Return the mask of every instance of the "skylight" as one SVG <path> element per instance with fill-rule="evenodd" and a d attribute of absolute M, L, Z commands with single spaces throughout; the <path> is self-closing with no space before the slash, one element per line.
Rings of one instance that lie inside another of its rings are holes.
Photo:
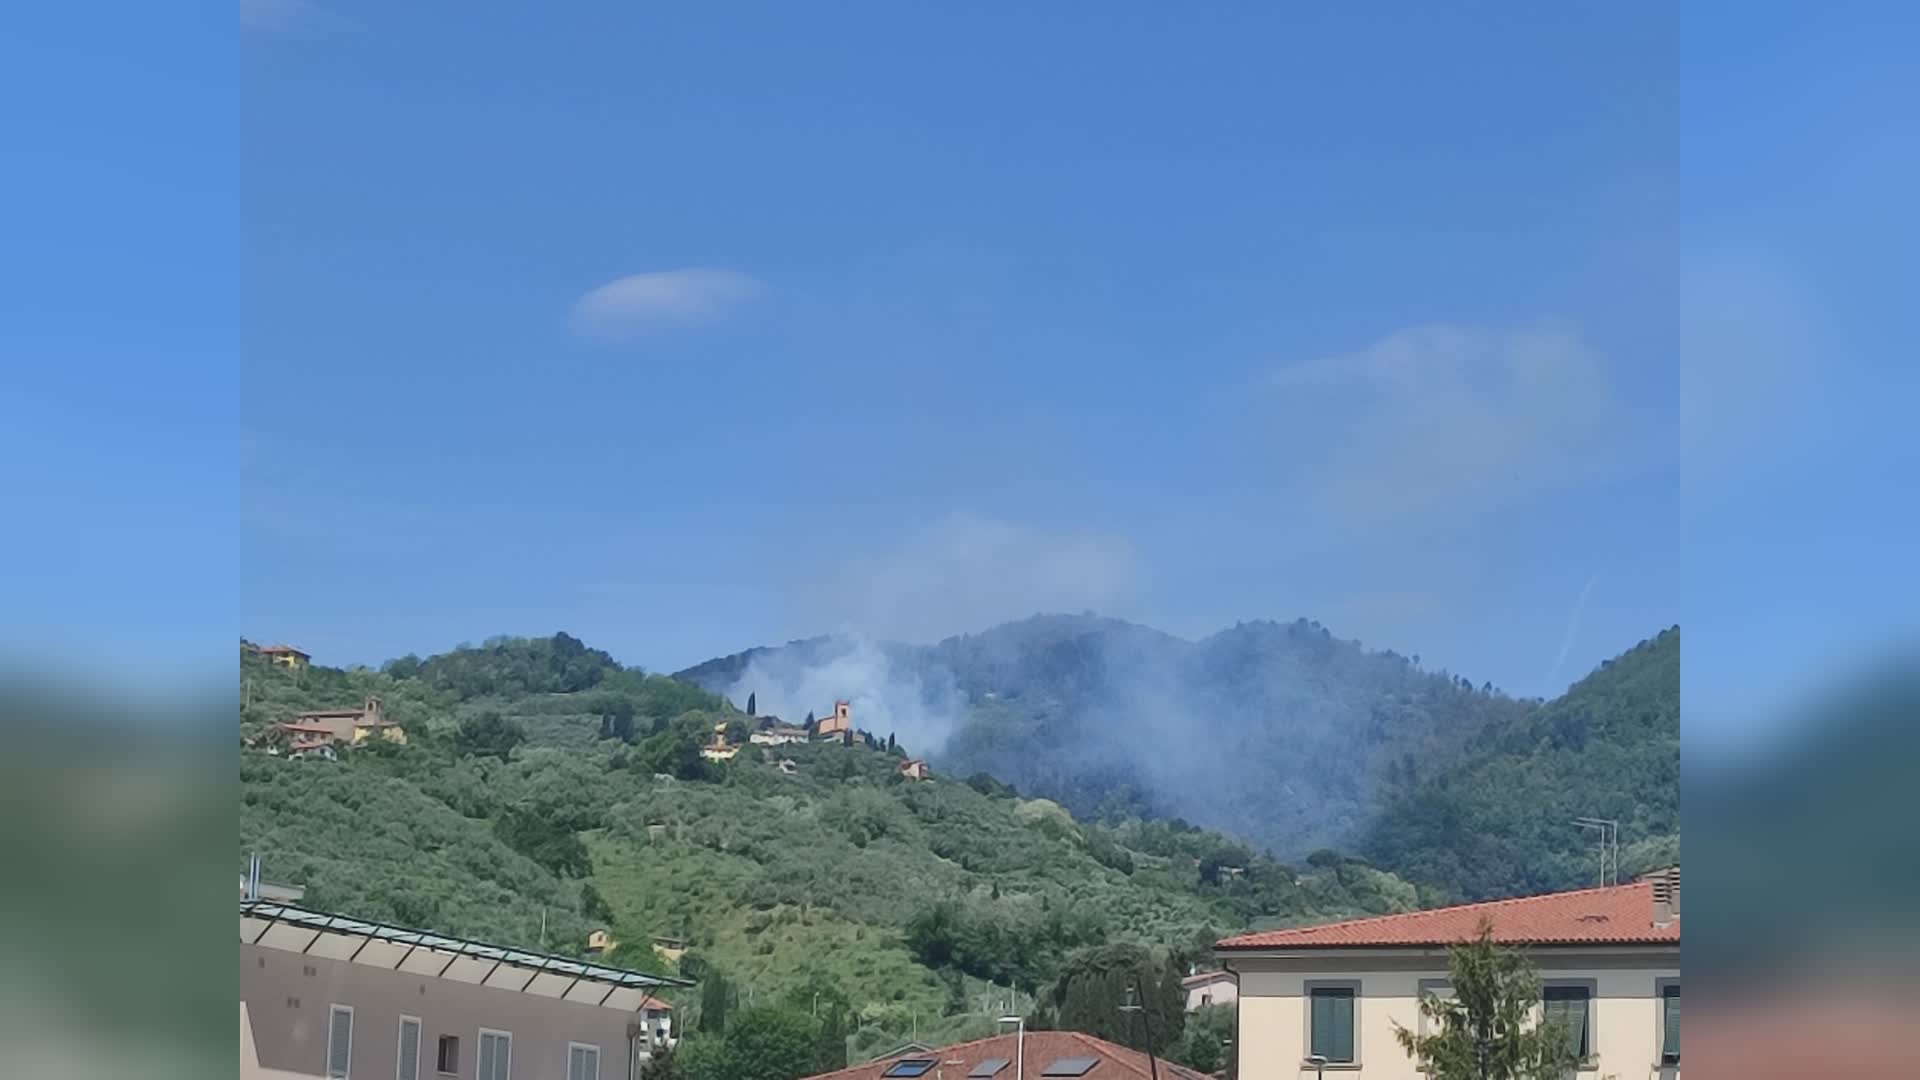
<path fill-rule="evenodd" d="M 914 1058 L 897 1061 L 881 1074 L 887 1078 L 917 1078 L 932 1069 L 936 1062 L 932 1059 Z"/>
<path fill-rule="evenodd" d="M 976 1063 L 967 1075 L 970 1080 L 981 1080 L 992 1077 L 1005 1068 L 1010 1064 L 1010 1060 L 1001 1058 L 989 1058 Z"/>
<path fill-rule="evenodd" d="M 1090 1057 L 1072 1057 L 1058 1059 L 1046 1066 L 1042 1073 L 1043 1077 L 1078 1077 L 1084 1075 L 1094 1067 L 1098 1059 Z"/>

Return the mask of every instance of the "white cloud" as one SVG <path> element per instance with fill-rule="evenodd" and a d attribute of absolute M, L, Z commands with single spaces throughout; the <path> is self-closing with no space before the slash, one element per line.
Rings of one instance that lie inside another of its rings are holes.
<path fill-rule="evenodd" d="M 1293 364 L 1268 376 L 1270 437 L 1292 482 L 1330 516 L 1344 524 L 1361 527 L 1476 513 L 1588 481 L 1620 463 L 1609 458 L 1620 448 L 1620 414 L 1602 358 L 1569 331 L 1550 325 L 1503 329 L 1440 324 L 1401 330 L 1362 350 Z"/>
<path fill-rule="evenodd" d="M 623 339 L 654 325 L 711 320 L 760 294 L 762 285 L 750 276 L 729 270 L 696 268 L 633 274 L 613 280 L 586 293 L 572 307 L 573 328 L 584 337 L 604 341 Z"/>
<path fill-rule="evenodd" d="M 1107 611 L 1133 593 L 1139 575 L 1133 546 L 1124 537 L 1091 531 L 1052 530 L 956 512 L 920 528 L 893 545 L 812 575 L 799 589 L 808 625 L 817 630 L 850 630 L 885 640 L 927 642 L 1042 612 Z"/>

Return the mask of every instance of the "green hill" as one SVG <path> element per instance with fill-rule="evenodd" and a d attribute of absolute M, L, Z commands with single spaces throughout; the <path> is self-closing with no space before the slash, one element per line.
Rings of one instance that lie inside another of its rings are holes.
<path fill-rule="evenodd" d="M 376 743 L 345 753 L 339 762 L 289 761 L 254 748 L 241 750 L 240 850 L 263 853 L 268 877 L 306 884 L 311 905 L 516 944 L 577 953 L 589 928 L 606 924 L 623 944 L 613 961 L 657 970 L 651 936 L 685 940 L 690 973 L 724 972 L 746 1003 L 825 985 L 852 1005 L 855 1053 L 893 1043 L 982 1033 L 1010 1002 L 1024 1010 L 1073 948 L 1110 941 L 1139 941 L 1177 959 L 1197 956 L 1223 930 L 1414 907 L 1417 891 L 1396 877 L 1329 854 L 1292 868 L 1224 836 L 1175 822 L 1119 818 L 1093 825 L 1042 799 L 1023 799 L 987 776 L 909 781 L 897 775 L 895 755 L 861 745 L 746 747 L 732 763 L 707 763 L 697 752 L 716 724 L 745 725 L 747 718 L 721 699 L 683 683 L 626 669 L 566 637 L 498 640 L 438 657 L 395 661 L 381 671 L 314 668 L 295 673 L 242 654 L 242 737 L 257 738 L 302 709 L 348 707 L 374 694 L 409 733 L 407 746 Z"/>
<path fill-rule="evenodd" d="M 1599 869 L 1596 838 L 1571 827 L 1573 817 L 1596 817 L 1620 822 L 1622 875 L 1679 862 L 1680 632 L 1676 626 L 1608 661 L 1558 699 L 1486 728 L 1471 741 L 1460 763 L 1403 792 L 1373 825 L 1361 848 L 1379 864 L 1465 897 L 1493 897 L 1593 884 Z"/>

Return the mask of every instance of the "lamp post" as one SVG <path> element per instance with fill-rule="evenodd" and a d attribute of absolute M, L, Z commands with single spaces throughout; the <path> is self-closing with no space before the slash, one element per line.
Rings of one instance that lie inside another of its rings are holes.
<path fill-rule="evenodd" d="M 1015 1080 L 1023 1080 L 1024 1054 L 1024 1017 L 1018 1016 L 1001 1016 L 996 1023 L 1003 1025 L 1009 1023 L 1017 1025 L 1016 1042 L 1016 1075 Z"/>
<path fill-rule="evenodd" d="M 1310 1055 L 1307 1059 L 1307 1063 L 1315 1068 L 1317 1080 L 1324 1080 L 1324 1068 L 1328 1063 L 1328 1059 L 1322 1055 Z"/>

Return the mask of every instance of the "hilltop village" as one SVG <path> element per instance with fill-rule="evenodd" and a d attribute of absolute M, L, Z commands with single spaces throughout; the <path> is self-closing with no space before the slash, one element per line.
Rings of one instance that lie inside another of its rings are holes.
<path fill-rule="evenodd" d="M 926 760 L 906 756 L 890 733 L 884 740 L 854 725 L 850 700 L 838 699 L 820 716 L 810 711 L 798 726 L 775 715 L 757 715 L 757 695 L 749 694 L 744 718 L 714 723 L 710 739 L 699 748 L 700 757 L 715 764 L 734 761 L 748 746 L 772 749 L 793 744 L 837 744 L 900 755 L 895 771 L 910 780 L 926 780 L 932 775 Z M 386 716 L 380 697 L 369 694 L 358 703 L 297 712 L 289 719 L 279 720 L 249 744 L 267 753 L 301 759 L 337 760 L 340 751 L 363 745 L 370 737 L 404 745 L 408 738 L 405 727 Z M 288 644 L 261 645 L 242 639 L 241 650 L 298 676 L 311 668 L 312 654 Z M 798 767 L 790 758 L 765 755 L 770 764 L 789 775 Z"/>

